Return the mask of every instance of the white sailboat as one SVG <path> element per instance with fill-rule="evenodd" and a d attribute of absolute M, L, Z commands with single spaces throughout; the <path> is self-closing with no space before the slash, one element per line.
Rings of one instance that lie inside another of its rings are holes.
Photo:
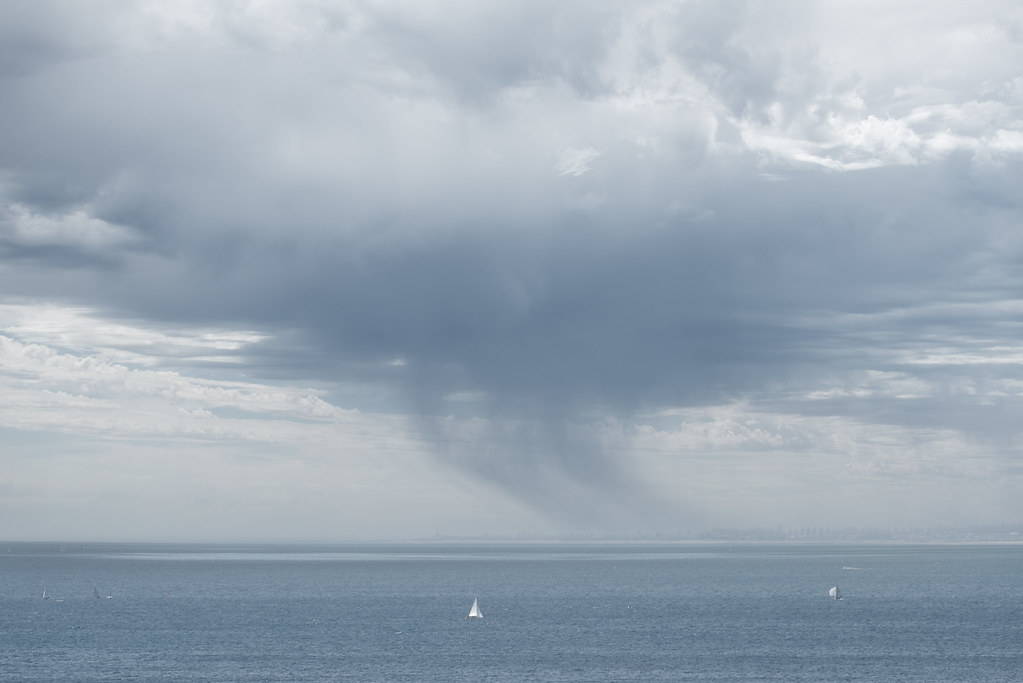
<path fill-rule="evenodd" d="M 103 597 L 98 591 L 98 587 L 94 586 L 94 594 L 95 598 L 100 599 Z M 108 595 L 107 594 L 106 599 L 112 599 L 112 595 Z"/>
<path fill-rule="evenodd" d="M 478 607 L 478 602 L 475 597 L 470 611 L 466 618 L 469 619 L 482 619 L 483 616 Z"/>
<path fill-rule="evenodd" d="M 842 596 L 841 591 L 837 585 L 832 587 L 829 592 L 829 596 L 837 600 L 841 600 Z"/>

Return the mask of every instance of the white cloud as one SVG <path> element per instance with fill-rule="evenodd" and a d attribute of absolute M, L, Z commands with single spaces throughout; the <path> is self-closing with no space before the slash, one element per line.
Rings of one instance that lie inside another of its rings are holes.
<path fill-rule="evenodd" d="M 267 334 L 251 330 L 170 327 L 166 325 L 145 325 L 111 320 L 88 308 L 35 302 L 31 303 L 0 303 L 0 329 L 15 339 L 25 339 L 54 348 L 92 355 L 109 362 L 120 362 L 135 366 L 151 367 L 162 364 L 220 363 L 233 365 L 243 362 L 246 350 L 251 345 L 267 339 Z"/>
<path fill-rule="evenodd" d="M 829 115 L 824 124 L 815 126 L 813 134 L 804 129 L 790 127 L 780 122 L 765 126 L 752 121 L 736 120 L 745 144 L 752 150 L 767 152 L 777 161 L 813 165 L 831 169 L 851 171 L 894 165 L 913 165 L 936 161 L 960 150 L 988 156 L 994 154 L 1018 154 L 1022 149 L 1017 131 L 999 127 L 1019 124 L 1012 114 L 996 102 L 918 107 L 902 118 L 880 117 L 870 114 L 862 118 L 852 118 L 838 114 Z"/>
<path fill-rule="evenodd" d="M 573 148 L 569 147 L 562 150 L 559 155 L 559 159 L 557 165 L 558 176 L 579 176 L 584 175 L 590 171 L 592 163 L 603 154 L 599 151 L 591 147 L 583 148 Z"/>
<path fill-rule="evenodd" d="M 1023 153 L 1023 130 L 1011 130 L 999 129 L 995 133 L 988 147 L 996 152 L 1019 154 Z"/>
<path fill-rule="evenodd" d="M 108 438 L 167 436 L 226 438 L 273 441 L 311 438 L 329 439 L 344 435 L 344 427 L 363 434 L 374 429 L 358 411 L 346 411 L 329 404 L 314 390 L 236 381 L 218 381 L 171 372 L 132 367 L 96 356 L 61 353 L 41 344 L 25 344 L 0 334 L 0 353 L 4 398 L 0 416 L 3 426 L 22 429 L 51 429 Z"/>
<path fill-rule="evenodd" d="M 7 205 L 6 215 L 0 215 L 0 225 L 8 242 L 22 246 L 35 247 L 62 247 L 98 253 L 108 249 L 125 246 L 137 241 L 138 237 L 130 228 L 105 221 L 91 216 L 89 207 L 78 208 L 69 212 L 54 214 L 40 214 L 17 202 Z"/>
<path fill-rule="evenodd" d="M 800 527 L 809 523 L 861 526 L 890 526 L 895 519 L 901 524 L 962 523 L 964 513 L 975 522 L 996 520 L 1012 507 L 1010 487 L 991 482 L 1019 481 L 1000 456 L 952 429 L 903 427 L 868 423 L 840 416 L 816 416 L 761 411 L 750 405 L 733 404 L 714 408 L 683 409 L 670 413 L 681 419 L 673 426 L 637 425 L 632 443 L 653 492 L 689 504 L 693 510 L 714 510 L 714 518 L 719 525 Z M 971 504 L 971 513 L 962 509 Z"/>

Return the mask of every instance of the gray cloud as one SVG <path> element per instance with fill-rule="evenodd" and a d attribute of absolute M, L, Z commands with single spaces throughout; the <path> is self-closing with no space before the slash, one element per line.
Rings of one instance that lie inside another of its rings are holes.
<path fill-rule="evenodd" d="M 943 76 L 889 44 L 890 71 L 863 57 L 875 22 L 864 15 L 848 28 L 862 43 L 835 29 L 849 8 L 789 3 L 652 3 L 542 5 L 372 6 L 183 6 L 161 13 L 132 4 L 124 14 L 105 6 L 84 14 L 71 3 L 4 8 L 0 144 L 0 250 L 6 295 L 88 305 L 114 316 L 184 325 L 225 324 L 271 332 L 248 350 L 249 372 L 278 380 L 334 382 L 339 400 L 411 412 L 445 461 L 555 514 L 568 515 L 558 483 L 575 482 L 605 494 L 623 490 L 623 510 L 644 497 L 643 483 L 631 480 L 627 446 L 604 443 L 583 428 L 608 417 L 629 422 L 659 410 L 747 402 L 759 409 L 848 418 L 910 428 L 943 425 L 1010 451 L 1020 438 L 1010 416 L 1018 400 L 1017 325 L 997 304 L 1020 300 L 1019 173 L 1023 142 L 1021 80 L 1002 65 L 1021 50 L 998 19 L 1012 4 L 983 3 L 965 14 L 959 65 Z M 857 379 L 870 372 L 895 373 L 927 388 L 903 398 Z M 1007 359 L 986 364 L 919 360 L 937 352 Z M 443 419 L 452 414 L 484 421 L 456 438 Z M 919 41 L 945 65 L 934 45 L 955 26 L 941 23 Z M 340 388 L 351 383 L 377 388 L 360 397 Z"/>

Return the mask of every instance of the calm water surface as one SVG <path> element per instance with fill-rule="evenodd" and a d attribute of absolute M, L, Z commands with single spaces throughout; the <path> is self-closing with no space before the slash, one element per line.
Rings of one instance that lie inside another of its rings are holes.
<path fill-rule="evenodd" d="M 1023 545 L 775 545 L 441 544 L 322 547 L 254 547 L 0 544 L 0 679 L 13 681 L 98 680 L 181 681 L 679 681 L 1023 681 Z M 465 620 L 474 597 L 478 597 L 484 620 Z M 846 599 L 828 599 L 828 589 L 838 583 Z"/>

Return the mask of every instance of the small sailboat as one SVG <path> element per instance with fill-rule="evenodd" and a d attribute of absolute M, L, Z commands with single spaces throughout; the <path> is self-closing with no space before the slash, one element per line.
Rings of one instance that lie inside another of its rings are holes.
<path fill-rule="evenodd" d="M 478 602 L 475 597 L 470 611 L 466 618 L 469 619 L 482 619 L 483 616 L 478 607 Z"/>
<path fill-rule="evenodd" d="M 829 590 L 829 596 L 837 600 L 842 600 L 842 594 L 838 586 L 836 585 Z"/>
<path fill-rule="evenodd" d="M 94 595 L 96 599 L 101 599 L 102 597 L 98 590 L 98 587 L 94 586 Z M 112 595 L 108 595 L 107 594 L 106 599 L 112 599 Z"/>
<path fill-rule="evenodd" d="M 46 589 L 44 589 L 42 593 L 42 599 L 45 600 L 49 599 L 47 593 Z"/>

